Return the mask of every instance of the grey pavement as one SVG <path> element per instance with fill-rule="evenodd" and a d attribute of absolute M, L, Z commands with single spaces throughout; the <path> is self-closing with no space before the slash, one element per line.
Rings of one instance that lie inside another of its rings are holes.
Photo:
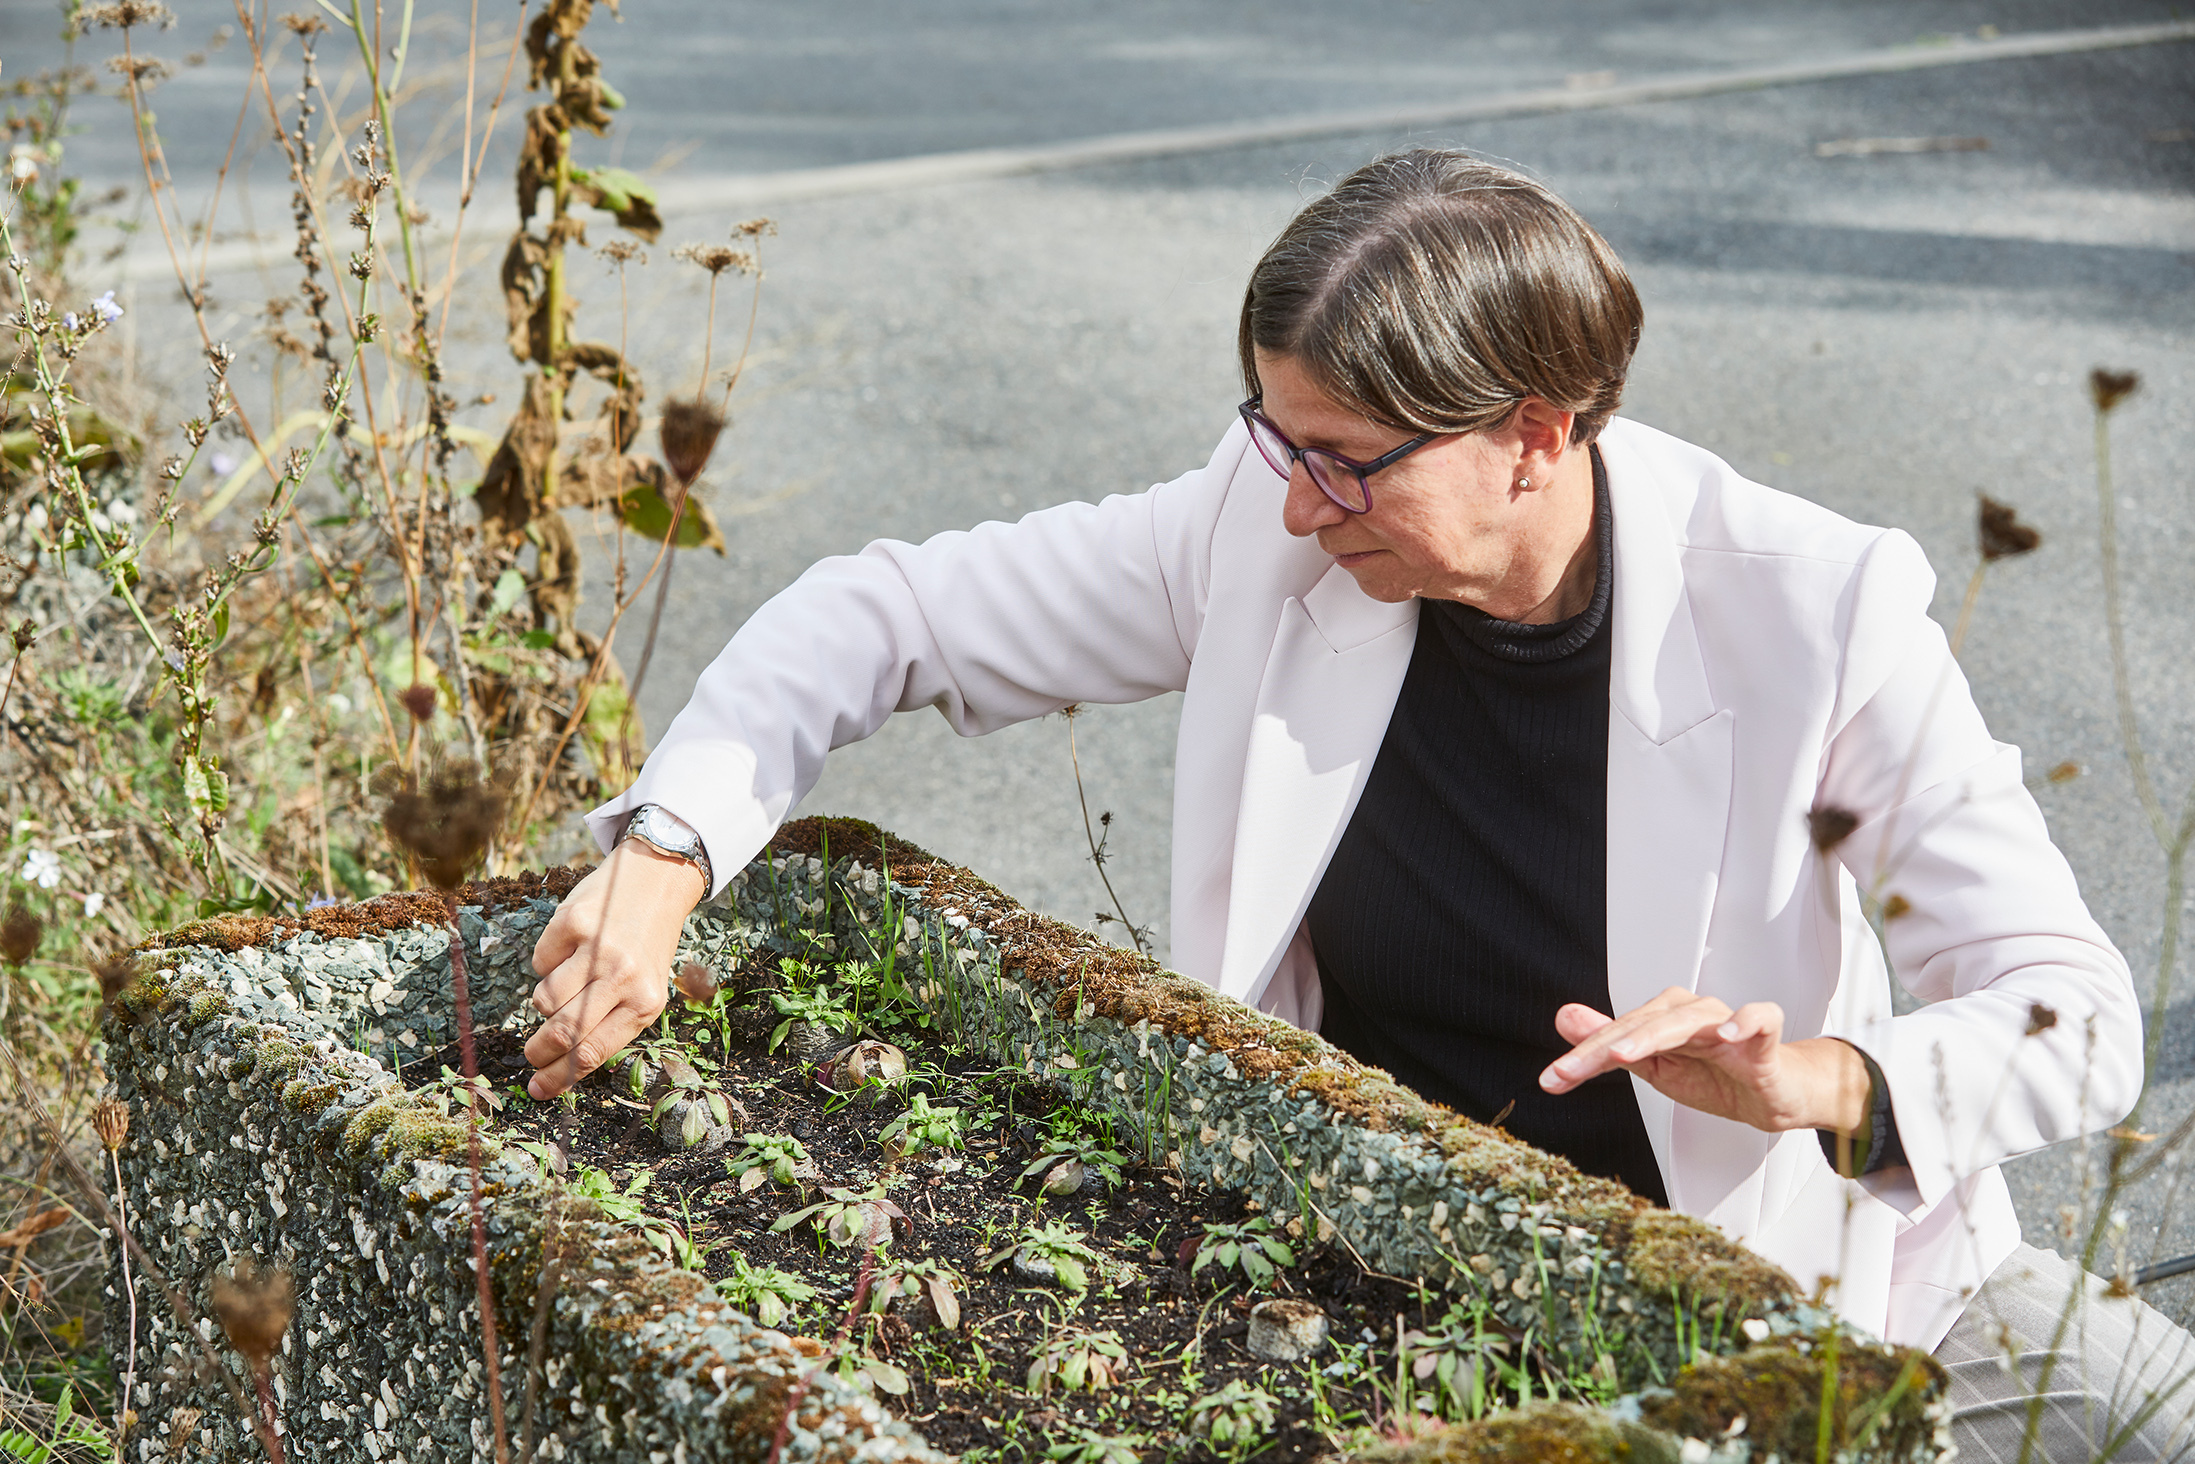
<path fill-rule="evenodd" d="M 1937 614 L 1949 621 L 1975 562 L 1975 494 L 2005 499 L 2045 535 L 2041 551 L 1991 570 L 1963 658 L 1983 711 L 2036 772 L 2070 760 L 2085 773 L 2038 795 L 2094 909 L 2149 986 L 2158 960 L 2166 862 L 2134 800 L 2115 716 L 2103 622 L 2086 372 L 2097 365 L 2140 370 L 2145 386 L 2114 424 L 2133 690 L 2154 775 L 2175 816 L 2195 779 L 2195 605 L 2188 593 L 2195 526 L 2195 45 L 2181 44 L 1861 78 L 1583 114 L 1514 118 L 1428 134 L 1339 136 L 1027 178 L 810 199 L 777 205 L 752 363 L 706 488 L 731 540 L 729 556 L 684 555 L 642 710 L 660 730 L 733 627 L 819 556 L 1144 486 L 1198 465 L 1231 418 L 1233 314 L 1255 255 L 1321 181 L 1406 140 L 1463 144 L 1541 175 L 1602 228 L 1635 271 L 1649 319 L 1625 411 L 1718 451 L 1747 475 L 1917 536 L 1940 572 Z M 2178 18 L 2169 4 L 1977 4 L 1314 4 L 807 6 L 628 0 L 625 22 L 589 32 L 632 107 L 582 158 L 652 165 L 683 186 L 714 177 L 1523 89 L 1600 71 L 1632 77 L 1977 35 Z M 837 755 L 806 808 L 868 816 L 984 873 L 1033 906 L 1082 922 L 1105 902 L 1085 850 L 1063 723 L 1053 718 L 966 743 L 923 713 Z M 1092 811 L 1113 810 L 1111 872 L 1131 915 L 1164 931 L 1174 699 L 1090 711 L 1076 724 Z M 657 392 L 693 382 L 700 277 L 660 249 L 631 282 L 629 337 Z M 241 86 L 232 49 L 169 82 L 159 98 L 178 177 L 201 176 L 224 147 Z M 516 385 L 488 275 L 501 227 L 481 223 L 449 350 L 458 378 L 505 395 Z M 2144 1128 L 2160 1131 L 2195 1109 L 2195 982 L 2180 976 Z M 2079 1146 L 2066 1146 L 2012 1166 L 2031 1241 L 2051 1245 L 2061 1204 L 2086 1205 Z M 2133 1259 L 2195 1252 L 2195 1208 L 2160 1180 L 2125 1198 Z M 217 279 L 223 329 L 243 338 L 255 296 L 286 287 L 280 236 L 269 235 L 269 269 Z M 1824 159 L 1820 141 L 1911 136 L 1987 137 L 1987 150 Z M 156 374 L 178 332 L 156 276 L 137 277 L 131 323 Z M 11 77 L 46 61 L 32 4 L 0 8 L 0 57 Z M 590 262 L 580 272 L 585 330 L 616 338 L 617 282 Z M 128 178 L 116 136 L 89 134 L 71 154 L 99 177 Z M 663 243 L 718 236 L 743 209 L 674 216 Z M 277 171 L 261 157 L 251 202 L 261 221 L 281 218 Z M 449 26 L 431 16 L 410 65 L 447 64 Z M 2195 1280 L 2149 1288 L 2152 1300 L 2184 1318 L 2195 1310 Z M 744 298 L 726 305 L 717 356 L 735 347 Z M 170 51 L 223 10 L 198 0 Z M 399 139 L 423 157 L 436 147 L 426 124 Z"/>

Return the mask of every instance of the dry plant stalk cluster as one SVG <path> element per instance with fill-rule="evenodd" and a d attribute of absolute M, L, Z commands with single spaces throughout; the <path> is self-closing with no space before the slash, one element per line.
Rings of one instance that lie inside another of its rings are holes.
<path fill-rule="evenodd" d="M 733 226 L 727 243 L 684 246 L 708 297 L 700 382 L 662 414 L 660 461 L 641 451 L 645 393 L 624 348 L 581 337 L 573 279 L 593 220 L 628 234 L 594 251 L 621 287 L 663 229 L 647 183 L 579 156 L 624 103 L 583 41 L 593 0 L 544 0 L 502 41 L 471 25 L 461 73 L 405 79 L 410 26 L 370 0 L 342 0 L 280 16 L 249 0 L 210 39 L 248 53 L 251 79 L 203 213 L 179 193 L 150 101 L 175 64 L 147 50 L 178 18 L 161 0 L 60 1 L 71 64 L 8 89 L 8 194 L 0 203 L 0 659 L 0 1045 L 11 1089 L 1 1128 L 0 1264 L 0 1429 L 62 1388 L 106 1416 L 109 1448 L 129 1432 L 128 1380 L 143 1378 L 127 1338 L 107 1366 L 99 1333 L 102 1227 L 123 1237 L 123 1260 L 182 1317 L 217 1317 L 234 1350 L 201 1356 L 278 1458 L 272 1377 L 289 1283 L 276 1256 L 219 1278 L 158 1276 L 129 1237 L 113 1156 L 129 1141 L 127 1120 L 98 1107 L 97 1017 L 131 981 L 130 948 L 191 918 L 237 910 L 274 914 L 426 884 L 448 893 L 482 861 L 502 870 L 564 858 L 567 815 L 626 782 L 645 747 L 613 644 L 624 613 L 665 582 L 676 548 L 725 545 L 696 488 L 718 440 L 738 367 L 710 376 L 708 350 L 722 276 L 758 278 L 766 219 Z M 63 166 L 64 138 L 90 120 L 89 96 L 138 142 L 141 216 L 170 259 L 174 321 L 197 335 L 204 395 L 180 424 L 133 381 L 115 338 L 125 305 L 77 282 L 112 262 L 85 258 L 79 234 L 90 200 Z M 501 383 L 451 381 L 443 340 L 458 295 L 482 283 L 463 272 L 466 220 L 492 139 L 522 127 L 515 179 L 521 215 L 496 284 L 521 378 L 514 409 L 489 428 L 467 422 Z M 233 164 L 257 138 L 274 151 L 287 185 L 296 285 L 262 304 L 251 340 L 221 339 L 208 257 Z M 441 239 L 418 199 L 432 167 L 404 156 L 405 113 L 462 84 L 456 208 Z M 578 508 L 609 522 L 617 600 L 600 635 L 579 626 L 580 544 L 564 514 Z M 104 74 L 73 64 L 76 46 L 109 48 Z M 498 1456 L 510 1455 L 496 1386 Z M 626 564 L 627 530 L 647 551 Z"/>

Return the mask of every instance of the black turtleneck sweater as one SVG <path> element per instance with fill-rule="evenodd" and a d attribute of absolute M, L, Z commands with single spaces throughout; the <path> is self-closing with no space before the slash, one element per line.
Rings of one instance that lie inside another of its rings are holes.
<path fill-rule="evenodd" d="M 1666 1192 L 1626 1073 L 1609 1073 L 1561 1096 L 1540 1089 L 1539 1072 L 1570 1047 L 1555 1032 L 1554 1012 L 1571 1001 L 1610 1011 L 1606 966 L 1606 776 L 1613 578 L 1612 523 L 1605 469 L 1593 451 L 1598 573 L 1589 608 L 1570 620 L 1539 626 L 1504 622 L 1456 602 L 1425 600 L 1411 663 L 1367 787 L 1309 907 L 1309 925 L 1325 992 L 1324 1037 L 1427 1096 L 1555 1154 L 1666 1205 Z"/>

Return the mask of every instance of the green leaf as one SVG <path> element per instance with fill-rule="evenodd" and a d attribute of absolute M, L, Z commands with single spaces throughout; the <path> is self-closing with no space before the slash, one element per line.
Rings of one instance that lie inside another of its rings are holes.
<path fill-rule="evenodd" d="M 224 642 L 229 629 L 231 616 L 229 602 L 224 599 L 215 609 L 210 626 L 211 644 L 217 646 Z"/>
<path fill-rule="evenodd" d="M 491 618 L 500 616 L 508 612 L 526 592 L 525 577 L 515 568 L 505 570 L 499 577 L 494 588 L 489 611 Z"/>
<path fill-rule="evenodd" d="M 1059 1278 L 1072 1292 L 1087 1291 L 1089 1283 L 1087 1270 L 1079 1261 L 1069 1257 L 1056 1255 L 1051 1258 Z"/>
<path fill-rule="evenodd" d="M 525 648 L 535 650 L 545 650 L 553 648 L 556 642 L 555 632 L 544 629 L 538 629 L 527 633 L 520 638 L 520 642 Z"/>
<path fill-rule="evenodd" d="M 622 168 L 606 167 L 592 170 L 574 170 L 571 175 L 572 185 L 578 197 L 614 215 L 621 226 L 651 242 L 660 235 L 664 223 L 657 211 L 657 198 L 653 188 L 636 175 Z"/>
<path fill-rule="evenodd" d="M 909 1382 L 905 1373 L 895 1365 L 876 1359 L 865 1359 L 861 1366 L 863 1373 L 879 1388 L 895 1396 L 906 1394 L 909 1389 Z"/>
<path fill-rule="evenodd" d="M 628 529 L 650 540 L 662 542 L 669 532 L 672 516 L 672 506 L 654 484 L 643 481 L 627 491 L 618 502 L 619 517 Z M 679 523 L 677 548 L 710 547 L 722 556 L 727 553 L 724 539 L 708 508 L 689 492 Z"/>

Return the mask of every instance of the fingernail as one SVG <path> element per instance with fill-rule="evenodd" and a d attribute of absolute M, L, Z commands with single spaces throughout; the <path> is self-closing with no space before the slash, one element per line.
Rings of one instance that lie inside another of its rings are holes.
<path fill-rule="evenodd" d="M 1734 1041 L 1739 1039 L 1740 1032 L 1736 1022 L 1727 1022 L 1717 1029 L 1717 1035 L 1726 1041 Z"/>
<path fill-rule="evenodd" d="M 1561 1076 L 1555 1068 L 1551 1067 L 1541 1073 L 1539 1080 L 1544 1090 L 1553 1091 L 1559 1087 Z"/>

